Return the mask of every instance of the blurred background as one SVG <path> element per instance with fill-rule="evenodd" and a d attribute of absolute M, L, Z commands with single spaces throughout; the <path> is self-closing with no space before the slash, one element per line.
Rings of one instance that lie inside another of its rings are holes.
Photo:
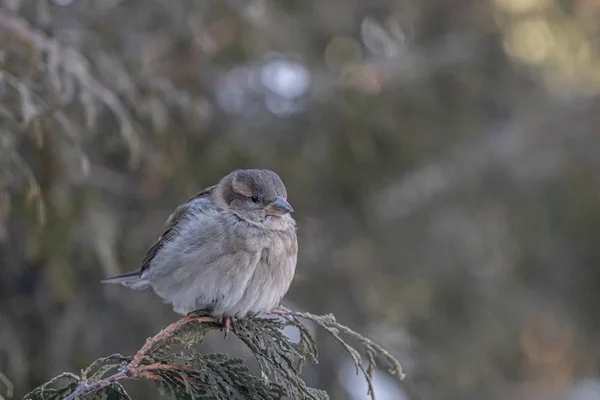
<path fill-rule="evenodd" d="M 116 352 L 132 355 L 148 337 L 178 317 L 153 294 L 98 283 L 102 277 L 137 268 L 174 206 L 235 168 L 271 168 L 283 176 L 299 227 L 300 252 L 296 278 L 285 300 L 286 306 L 315 313 L 334 313 L 339 321 L 379 342 L 403 363 L 408 377 L 399 384 L 383 371 L 376 376 L 377 399 L 600 399 L 600 243 L 600 1 L 594 0 L 426 0 L 221 0 L 0 0 L 0 371 L 15 384 L 15 398 L 63 371 L 77 371 L 93 360 Z M 307 383 L 328 391 L 333 399 L 366 400 L 366 385 L 355 374 L 341 348 L 317 330 L 321 363 L 305 371 Z M 242 345 L 215 332 L 204 346 L 205 350 L 245 355 Z M 159 399 L 152 383 L 126 384 L 134 398 Z"/>

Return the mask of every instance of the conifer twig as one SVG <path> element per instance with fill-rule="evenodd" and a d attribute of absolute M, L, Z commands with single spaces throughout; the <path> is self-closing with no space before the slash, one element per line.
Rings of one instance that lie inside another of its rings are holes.
<path fill-rule="evenodd" d="M 145 365 L 141 364 L 150 351 L 156 344 L 168 339 L 184 326 L 192 322 L 205 323 L 219 323 L 218 319 L 210 316 L 186 316 L 171 324 L 154 336 L 148 338 L 140 350 L 135 354 L 130 362 L 122 367 L 114 374 L 105 378 L 100 379 L 92 383 L 88 383 L 87 379 L 70 373 L 69 377 L 78 381 L 77 388 L 64 400 L 71 400 L 82 399 L 89 394 L 112 385 L 117 382 L 129 379 L 149 379 L 161 382 L 162 378 L 155 372 L 169 370 L 185 371 L 191 368 L 182 364 L 153 363 Z"/>
<path fill-rule="evenodd" d="M 270 311 L 269 314 L 280 315 L 284 317 L 290 317 L 306 319 L 315 323 L 325 330 L 339 342 L 340 342 L 352 357 L 356 366 L 358 374 L 359 369 L 362 371 L 369 385 L 369 393 L 374 399 L 373 388 L 371 381 L 372 376 L 375 365 L 375 355 L 378 355 L 387 361 L 390 366 L 389 373 L 402 380 L 405 376 L 402 366 L 390 353 L 378 344 L 347 327 L 337 322 L 333 314 L 321 315 L 322 316 L 293 311 L 283 307 L 279 307 Z M 339 337 L 340 332 L 359 342 L 365 350 L 367 355 L 368 366 L 366 370 L 363 368 L 360 356 L 357 352 Z"/>
<path fill-rule="evenodd" d="M 282 316 L 285 322 L 257 316 L 253 314 L 236 320 L 233 332 L 255 356 L 261 371 L 261 378 L 252 374 L 242 359 L 231 358 L 224 354 L 198 354 L 193 348 L 210 331 L 224 326 L 221 319 L 210 316 L 191 313 L 170 325 L 146 341 L 132 358 L 114 354 L 94 361 L 79 375 L 64 373 L 33 390 L 25 399 L 34 400 L 82 400 L 89 395 L 99 391 L 111 398 L 124 400 L 130 398 L 120 381 L 145 379 L 155 382 L 163 394 L 167 393 L 179 398 L 212 396 L 221 399 L 276 400 L 282 398 L 320 400 L 328 399 L 326 392 L 308 386 L 299 376 L 303 365 L 317 363 L 317 344 L 299 319 L 307 319 L 321 327 L 341 344 L 351 357 L 358 374 L 362 373 L 368 385 L 368 394 L 374 400 L 373 375 L 378 358 L 385 360 L 392 375 L 400 379 L 404 377 L 400 363 L 389 353 L 375 343 L 337 322 L 333 315 L 316 315 L 278 308 L 267 314 Z M 300 331 L 300 341 L 292 342 L 282 331 L 287 326 L 293 326 Z M 360 344 L 359 350 L 346 343 L 344 336 L 348 336 Z M 184 345 L 184 352 L 172 352 L 172 344 Z M 68 383 L 59 388 L 53 387 L 59 379 L 68 379 Z M 192 322 L 198 325 L 186 329 Z"/>

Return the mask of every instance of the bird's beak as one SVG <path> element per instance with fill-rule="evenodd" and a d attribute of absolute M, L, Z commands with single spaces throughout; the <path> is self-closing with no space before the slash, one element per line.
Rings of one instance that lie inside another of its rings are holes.
<path fill-rule="evenodd" d="M 284 199 L 280 196 L 277 196 L 276 200 L 267 205 L 266 210 L 268 215 L 272 215 L 281 216 L 289 213 L 294 211 L 290 204 Z"/>

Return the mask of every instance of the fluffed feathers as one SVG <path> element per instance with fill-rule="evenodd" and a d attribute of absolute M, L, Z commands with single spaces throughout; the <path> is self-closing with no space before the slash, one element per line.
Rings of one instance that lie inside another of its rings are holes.
<path fill-rule="evenodd" d="M 237 170 L 224 177 L 219 183 L 200 192 L 179 206 L 166 222 L 164 232 L 147 252 L 139 272 L 134 272 L 107 279 L 105 283 L 118 283 L 137 290 L 150 286 L 166 302 L 172 304 L 174 311 L 183 315 L 197 310 L 210 309 L 213 316 L 243 316 L 249 312 L 264 312 L 276 307 L 290 286 L 295 270 L 297 255 L 297 243 L 295 221 L 289 214 L 293 209 L 287 201 L 287 194 L 284 184 L 276 173 L 266 170 Z"/>

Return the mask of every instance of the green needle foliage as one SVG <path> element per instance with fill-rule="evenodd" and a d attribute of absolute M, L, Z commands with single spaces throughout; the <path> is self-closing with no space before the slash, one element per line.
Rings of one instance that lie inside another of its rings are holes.
<path fill-rule="evenodd" d="M 297 399 L 320 400 L 328 399 L 328 393 L 308 386 L 300 377 L 303 365 L 318 363 L 318 353 L 316 343 L 300 319 L 308 319 L 324 329 L 336 339 L 350 355 L 357 369 L 366 379 L 371 397 L 375 399 L 372 383 L 372 375 L 379 358 L 388 365 L 390 373 L 400 379 L 404 377 L 400 363 L 379 346 L 346 327 L 337 323 L 332 315 L 321 316 L 282 310 L 283 319 L 264 318 L 253 315 L 235 321 L 232 325 L 232 331 L 248 348 L 257 360 L 261 372 L 260 376 L 254 376 L 242 359 L 230 357 L 226 354 L 201 354 L 194 349 L 209 332 L 221 328 L 211 317 L 202 317 L 186 322 L 178 321 L 147 341 L 140 351 L 131 358 L 116 354 L 96 360 L 79 375 L 64 373 L 41 385 L 25 396 L 25 400 L 100 399 L 122 400 L 131 399 L 120 382 L 129 379 L 147 379 L 155 382 L 161 394 L 173 396 L 178 399 L 255 400 Z M 292 342 L 282 331 L 290 325 L 298 330 L 300 338 L 298 342 Z M 348 338 L 354 340 L 365 355 L 367 362 L 365 366 L 360 352 L 344 340 Z"/>

